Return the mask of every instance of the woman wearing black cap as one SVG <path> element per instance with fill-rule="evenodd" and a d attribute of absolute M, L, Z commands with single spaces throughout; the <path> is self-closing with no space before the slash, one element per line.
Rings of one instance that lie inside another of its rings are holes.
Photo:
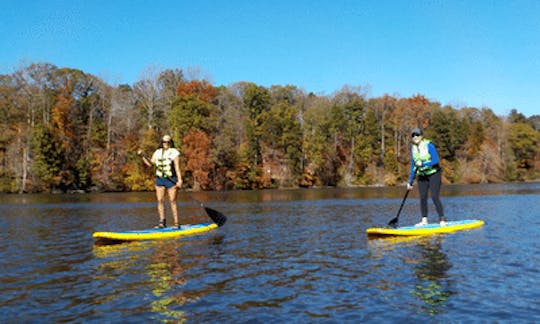
<path fill-rule="evenodd" d="M 428 224 L 428 207 L 427 203 L 428 197 L 428 189 L 431 193 L 431 197 L 439 217 L 440 225 L 442 226 L 446 225 L 446 220 L 444 214 L 443 207 L 439 197 L 441 182 L 441 169 L 439 165 L 439 157 L 435 146 L 430 140 L 423 138 L 423 133 L 421 129 L 416 128 L 411 131 L 412 138 L 410 175 L 407 185 L 408 190 L 412 190 L 415 174 L 418 178 L 417 180 L 420 197 L 420 206 L 422 219 L 418 226 Z"/>

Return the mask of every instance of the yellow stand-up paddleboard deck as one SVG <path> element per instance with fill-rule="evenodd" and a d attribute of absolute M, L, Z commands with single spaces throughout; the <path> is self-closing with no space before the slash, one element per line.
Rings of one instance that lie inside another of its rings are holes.
<path fill-rule="evenodd" d="M 218 225 L 214 223 L 203 223 L 199 224 L 193 224 L 181 225 L 181 228 L 177 229 L 172 227 L 142 230 L 118 232 L 97 232 L 93 233 L 93 237 L 99 240 L 127 241 L 148 240 L 166 239 L 202 233 L 212 230 L 218 227 Z"/>
<path fill-rule="evenodd" d="M 483 220 L 462 220 L 460 221 L 448 221 L 446 225 L 442 226 L 438 223 L 416 226 L 407 226 L 395 228 L 368 228 L 366 231 L 368 235 L 373 236 L 417 236 L 444 233 L 448 233 L 480 227 L 485 224 Z"/>

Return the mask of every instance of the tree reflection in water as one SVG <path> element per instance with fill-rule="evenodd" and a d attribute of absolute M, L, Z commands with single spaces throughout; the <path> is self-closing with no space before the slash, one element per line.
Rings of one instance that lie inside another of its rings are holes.
<path fill-rule="evenodd" d="M 414 274 L 413 280 L 403 279 L 407 282 L 413 282 L 408 291 L 421 303 L 420 305 L 412 304 L 413 310 L 410 311 L 431 315 L 441 314 L 449 303 L 450 297 L 456 293 L 453 289 L 453 280 L 448 272 L 453 266 L 444 252 L 442 246 L 444 242 L 445 235 L 431 235 L 429 236 L 400 236 L 368 238 L 368 243 L 371 248 L 371 256 L 372 260 L 380 260 L 385 268 L 391 269 L 392 276 L 397 272 L 400 276 L 406 273 Z M 384 291 L 393 287 L 399 290 L 403 282 L 394 281 L 392 285 L 387 285 L 388 281 L 384 281 Z M 381 264 L 377 261 L 374 273 L 379 271 Z M 390 276 L 386 272 L 384 276 Z"/>
<path fill-rule="evenodd" d="M 186 244 L 190 244 L 189 238 L 185 240 L 170 240 L 156 241 L 153 247 L 152 259 L 146 267 L 150 278 L 150 287 L 155 298 L 151 303 L 150 307 L 152 312 L 160 316 L 153 319 L 163 322 L 183 323 L 188 320 L 188 312 L 182 310 L 186 304 L 195 302 L 212 292 L 211 287 L 199 287 L 195 289 L 186 289 L 188 276 L 186 274 L 191 268 L 196 267 L 204 260 L 208 258 L 207 251 L 203 250 L 186 254 Z M 206 245 L 211 246 L 222 244 L 223 236 L 217 235 L 205 237 L 199 237 L 193 240 L 200 242 L 205 242 Z"/>
<path fill-rule="evenodd" d="M 447 255 L 442 251 L 441 244 L 443 239 L 443 235 L 435 235 L 424 239 L 418 240 L 417 245 L 420 249 L 420 257 L 418 260 L 414 271 L 417 281 L 415 288 L 411 293 L 425 303 L 421 308 L 429 314 L 434 315 L 442 312 L 450 297 L 454 293 L 451 289 L 452 283 L 447 273 L 452 266 L 448 259 Z"/>
<path fill-rule="evenodd" d="M 187 283 L 183 275 L 185 271 L 179 255 L 175 241 L 166 240 L 155 247 L 155 251 L 152 258 L 154 261 L 147 266 L 148 273 L 150 277 L 152 293 L 157 298 L 151 304 L 151 311 L 155 313 L 161 314 L 171 319 L 181 322 L 186 320 L 184 312 L 175 309 L 185 304 L 187 299 L 182 293 L 176 294 L 169 294 L 173 291 L 178 290 L 179 286 L 183 286 Z"/>

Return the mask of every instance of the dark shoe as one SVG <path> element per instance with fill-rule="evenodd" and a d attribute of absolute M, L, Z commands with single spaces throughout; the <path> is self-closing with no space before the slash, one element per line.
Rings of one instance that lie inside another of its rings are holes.
<path fill-rule="evenodd" d="M 160 220 L 158 225 L 154 227 L 157 229 L 162 228 L 166 228 L 166 221 L 164 220 Z"/>

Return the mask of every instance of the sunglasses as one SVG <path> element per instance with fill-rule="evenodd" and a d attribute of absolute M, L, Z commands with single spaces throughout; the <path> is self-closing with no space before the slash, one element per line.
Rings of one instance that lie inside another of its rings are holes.
<path fill-rule="evenodd" d="M 162 141 L 163 144 L 167 143 L 167 144 L 171 142 L 169 141 Z"/>
<path fill-rule="evenodd" d="M 419 134 L 415 134 L 417 133 L 413 134 L 412 135 L 413 139 L 415 137 L 422 136 Z"/>

